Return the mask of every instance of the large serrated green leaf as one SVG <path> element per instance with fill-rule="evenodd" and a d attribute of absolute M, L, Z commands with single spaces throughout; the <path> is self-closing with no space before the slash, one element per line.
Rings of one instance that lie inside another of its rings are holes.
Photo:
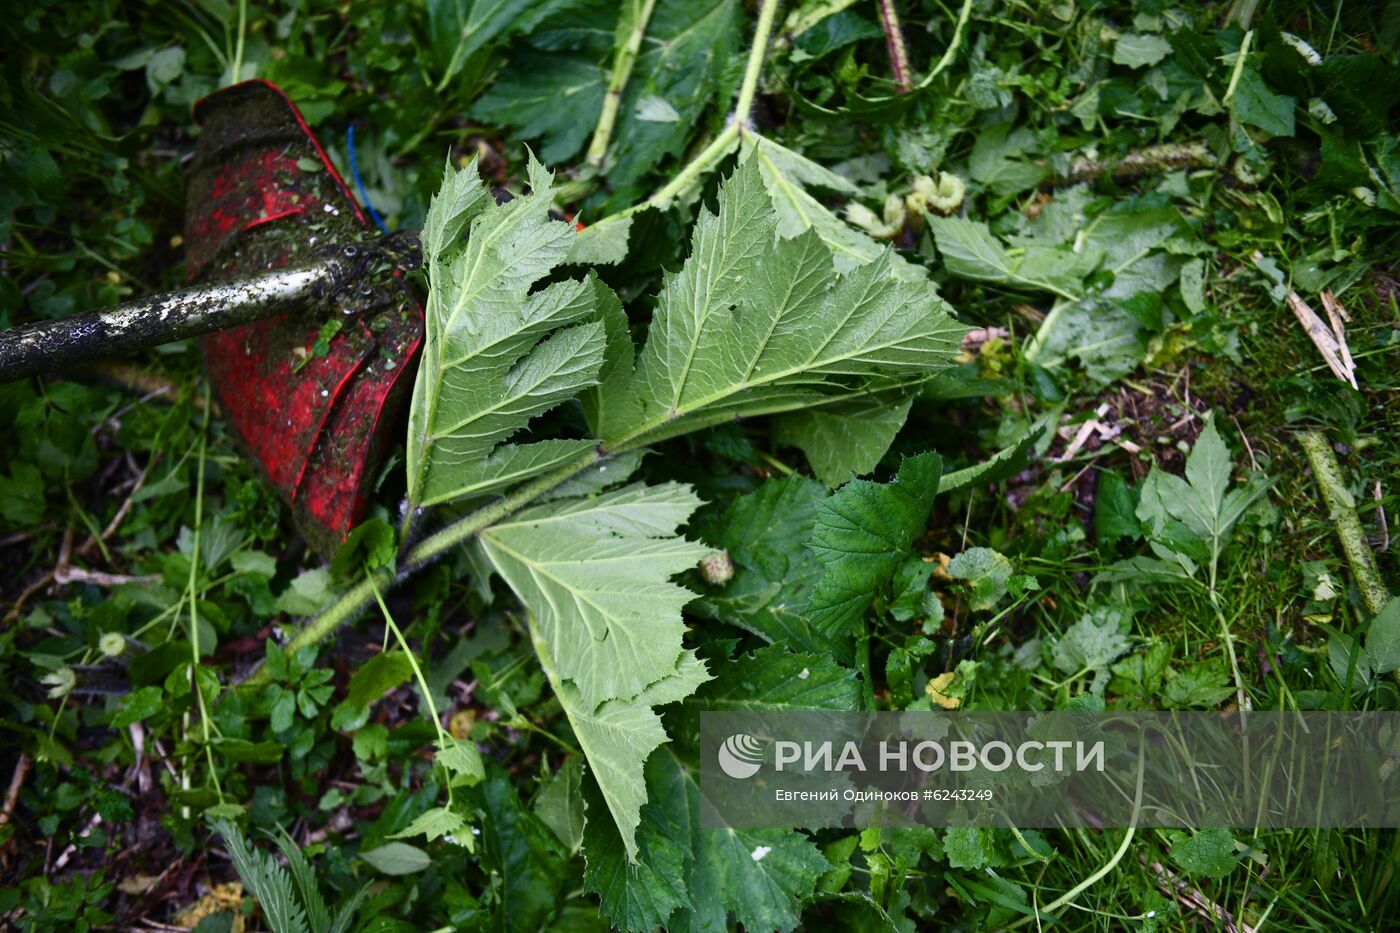
<path fill-rule="evenodd" d="M 798 924 L 797 902 L 812 891 L 820 874 L 830 867 L 813 842 L 800 832 L 784 829 L 707 829 L 700 826 L 701 792 L 692 766 L 666 750 L 647 761 L 646 782 L 652 798 L 643 811 L 642 828 L 638 835 L 642 855 L 637 866 L 627 864 L 615 835 L 589 821 L 584 850 L 588 861 L 584 887 L 600 894 L 603 912 L 619 928 L 633 932 L 657 928 L 699 931 L 728 929 L 731 914 L 743 929 L 789 931 Z"/>
<path fill-rule="evenodd" d="M 489 204 L 474 165 L 448 178 L 429 211 L 424 248 L 431 288 L 426 309 L 426 337 L 411 408 L 407 463 L 410 503 L 419 506 L 479 495 L 567 462 L 587 446 L 552 440 L 514 448 L 503 443 L 537 416 L 595 383 L 604 359 L 604 329 L 596 309 L 606 288 L 592 279 L 558 282 L 533 292 L 529 289 L 565 259 L 574 234 L 572 226 L 548 218 L 552 189 L 549 173 L 532 158 L 529 170 L 532 192 L 501 205 Z"/>
<path fill-rule="evenodd" d="M 922 533 L 940 484 L 941 459 L 932 452 L 905 459 L 894 482 L 886 485 L 863 480 L 850 482 L 821 505 L 810 546 L 826 570 L 809 604 L 808 615 L 814 627 L 840 643 L 849 644 L 854 627 L 879 590 L 887 584 L 900 563 L 913 555 L 912 542 Z"/>
<path fill-rule="evenodd" d="M 844 275 L 837 275 L 831 251 L 812 229 L 786 240 L 778 238 L 778 223 L 756 159 L 741 165 L 721 188 L 717 212 L 702 210 L 693 232 L 691 254 L 679 273 L 666 278 L 648 336 L 630 380 L 619 380 L 615 390 L 634 401 L 615 407 L 627 417 L 604 418 L 600 425 L 606 448 L 626 449 L 736 417 L 776 413 L 915 384 L 950 365 L 965 329 L 954 321 L 932 283 L 898 279 L 890 251 Z"/>
<path fill-rule="evenodd" d="M 830 655 L 789 651 L 779 645 L 770 645 L 718 667 L 715 679 L 704 687 L 701 699 L 706 711 L 753 711 L 776 712 L 792 710 L 858 710 L 862 693 L 855 671 L 837 664 Z"/>
<path fill-rule="evenodd" d="M 636 484 L 589 498 L 553 500 L 525 510 L 480 534 L 481 551 L 529 609 L 532 640 L 555 693 L 564 709 L 631 858 L 636 852 L 633 836 L 646 795 L 641 776 L 643 762 L 668 737 L 652 707 L 678 701 L 708 679 L 704 666 L 682 644 L 684 628 L 679 610 L 693 595 L 668 580 L 672 575 L 695 564 L 708 550 L 677 536 L 675 532 L 700 502 L 686 486 L 670 483 L 653 487 Z"/>
<path fill-rule="evenodd" d="M 833 647 L 828 639 L 811 626 L 804 613 L 812 592 L 822 575 L 822 566 L 805 546 L 827 492 L 821 484 L 797 474 L 764 482 L 753 492 L 736 498 L 722 514 L 697 529 L 708 543 L 728 551 L 735 566 L 735 576 L 720 589 L 706 592 L 689 607 L 695 614 L 736 625 L 774 643 L 812 652 L 828 652 Z"/>
<path fill-rule="evenodd" d="M 591 499 L 544 503 L 482 532 L 481 545 L 494 566 L 533 612 L 536 626 L 560 676 L 572 684 L 590 710 L 610 699 L 635 697 L 651 684 L 674 672 L 682 652 L 683 625 L 679 609 L 694 596 L 667 578 L 695 565 L 708 549 L 673 534 L 700 502 L 687 487 L 671 483 L 652 487 L 634 485 Z"/>

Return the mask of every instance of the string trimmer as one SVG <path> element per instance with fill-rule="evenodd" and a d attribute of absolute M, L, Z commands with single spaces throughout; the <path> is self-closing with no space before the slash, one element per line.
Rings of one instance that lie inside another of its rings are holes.
<path fill-rule="evenodd" d="M 187 178 L 185 235 L 187 280 L 202 285 L 61 320 L 27 325 L 0 333 L 0 382 L 63 369 L 96 359 L 199 335 L 211 388 L 247 454 L 288 504 L 302 533 L 320 550 L 332 548 L 363 514 L 376 465 L 386 449 L 412 378 L 423 330 L 421 309 L 396 277 L 397 270 L 413 263 L 417 245 L 374 238 L 357 204 L 293 103 L 271 82 L 249 81 L 217 92 L 196 104 L 194 116 L 202 131 Z"/>

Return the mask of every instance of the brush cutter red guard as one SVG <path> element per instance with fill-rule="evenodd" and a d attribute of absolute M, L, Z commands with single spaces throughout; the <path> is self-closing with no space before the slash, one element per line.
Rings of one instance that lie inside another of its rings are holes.
<path fill-rule="evenodd" d="M 413 377 L 423 333 L 423 311 L 405 290 L 385 285 L 373 310 L 347 315 L 337 308 L 293 312 L 204 336 L 201 341 L 211 387 L 246 453 L 290 507 L 299 529 L 319 551 L 331 551 L 363 516 L 379 462 L 392 441 Z M 195 104 L 194 117 L 202 132 L 187 179 L 186 258 L 189 281 L 214 282 L 290 265 L 328 247 L 355 249 L 372 241 L 364 216 L 301 114 L 280 89 L 267 81 L 248 81 L 212 94 Z"/>

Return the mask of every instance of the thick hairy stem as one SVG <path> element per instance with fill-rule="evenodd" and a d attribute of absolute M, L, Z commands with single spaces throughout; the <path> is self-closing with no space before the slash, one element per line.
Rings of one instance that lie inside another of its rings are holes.
<path fill-rule="evenodd" d="M 597 168 L 602 166 L 618 116 L 623 93 L 632 71 L 649 21 L 657 0 L 641 0 L 641 6 L 636 11 L 631 30 L 625 43 L 618 49 L 602 109 L 586 157 L 586 164 Z"/>
<path fill-rule="evenodd" d="M 894 0 L 877 0 L 882 24 L 885 34 L 893 78 L 899 93 L 907 93 L 912 89 L 908 57 L 897 12 L 894 7 Z"/>
<path fill-rule="evenodd" d="M 1390 594 L 1381 577 L 1355 508 L 1355 502 L 1344 481 L 1339 464 L 1325 436 L 1320 431 L 1301 431 L 1297 436 L 1310 464 L 1366 609 L 1372 615 L 1377 614 L 1390 600 Z"/>
<path fill-rule="evenodd" d="M 402 579 L 435 560 L 456 545 L 464 543 L 483 530 L 504 519 L 604 458 L 600 452 L 592 451 L 572 463 L 528 483 L 509 495 L 450 524 L 419 542 L 408 550 L 397 579 Z M 388 587 L 396 581 L 388 569 L 380 569 L 341 593 L 332 604 L 304 625 L 284 648 L 291 653 L 319 643 L 342 625 L 358 617 L 374 600 L 376 587 Z M 260 667 L 244 681 L 244 686 L 259 686 L 267 682 L 265 668 Z"/>
<path fill-rule="evenodd" d="M 1056 187 L 1095 180 L 1107 176 L 1119 182 L 1146 175 L 1155 175 L 1178 170 L 1196 170 L 1214 167 L 1218 162 L 1203 141 L 1153 146 L 1130 152 L 1121 158 L 1098 160 L 1082 157 L 1074 160 L 1067 174 L 1049 179 L 1042 187 Z"/>

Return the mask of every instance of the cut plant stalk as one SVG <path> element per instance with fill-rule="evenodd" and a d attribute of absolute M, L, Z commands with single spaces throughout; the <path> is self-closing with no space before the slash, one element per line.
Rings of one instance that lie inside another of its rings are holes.
<path fill-rule="evenodd" d="M 685 193 L 735 149 L 744 135 L 751 130 L 751 113 L 778 6 L 778 0 L 763 0 L 735 107 L 723 130 L 674 178 L 643 201 L 616 214 L 603 218 L 593 225 L 594 229 L 610 223 L 621 221 L 649 207 L 666 208 L 678 197 Z"/>
<path fill-rule="evenodd" d="M 655 7 L 656 0 L 631 0 L 624 9 L 623 22 L 630 18 L 631 27 L 625 42 L 618 48 L 602 109 L 586 157 L 586 164 L 596 169 L 601 167 L 606 156 L 620 107 L 623 94 L 632 71 L 651 16 Z"/>
<path fill-rule="evenodd" d="M 1318 430 L 1301 431 L 1297 436 L 1307 458 L 1350 568 L 1368 614 L 1377 615 L 1392 597 L 1381 577 L 1372 552 L 1356 511 L 1354 498 L 1348 489 L 1339 464 L 1325 436 Z"/>

